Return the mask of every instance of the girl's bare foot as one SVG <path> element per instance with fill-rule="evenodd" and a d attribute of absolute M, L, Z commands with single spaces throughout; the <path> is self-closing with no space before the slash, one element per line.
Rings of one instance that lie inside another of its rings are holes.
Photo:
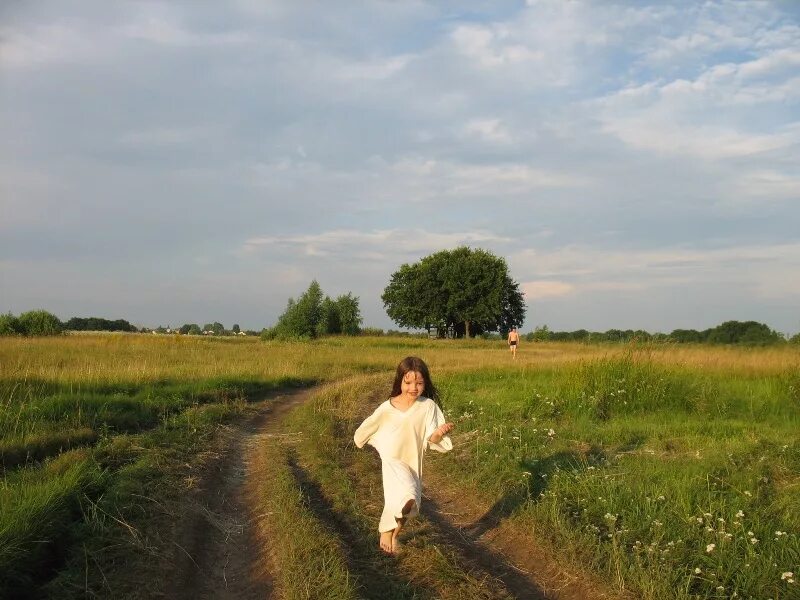
<path fill-rule="evenodd" d="M 388 554 L 394 554 L 393 545 L 393 535 L 395 530 L 384 532 L 380 533 L 380 540 L 379 544 L 381 549 Z"/>

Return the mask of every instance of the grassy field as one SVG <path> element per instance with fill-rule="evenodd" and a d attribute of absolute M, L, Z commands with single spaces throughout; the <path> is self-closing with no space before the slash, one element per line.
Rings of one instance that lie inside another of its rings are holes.
<path fill-rule="evenodd" d="M 454 452 L 431 461 L 437 481 L 480 497 L 506 526 L 548 548 L 576 570 L 588 570 L 600 576 L 609 587 L 634 598 L 800 598 L 794 575 L 800 568 L 800 376 L 797 353 L 701 348 L 684 351 L 665 349 L 609 349 L 606 355 L 585 355 L 575 362 L 570 345 L 528 348 L 512 366 L 508 361 L 460 368 L 430 352 L 447 413 L 458 423 Z M 380 481 L 370 456 L 354 449 L 349 437 L 356 425 L 387 393 L 388 375 L 358 377 L 326 391 L 295 415 L 297 430 L 314 431 L 298 449 L 306 467 L 332 506 L 356 530 L 369 537 L 381 508 Z M 418 586 L 415 595 L 438 597 L 483 597 L 466 575 L 444 556 L 420 549 L 399 559 L 407 580 Z M 439 576 L 430 579 L 432 561 Z M 562 351 L 564 362 L 553 359 Z"/>
<path fill-rule="evenodd" d="M 391 338 L 327 339 L 311 343 L 132 335 L 85 335 L 38 339 L 0 338 L 0 591 L 25 589 L 30 597 L 100 597 L 128 572 L 143 572 L 166 558 L 163 509 L 193 485 L 221 424 L 248 412 L 251 403 L 280 388 L 324 383 L 312 401 L 292 416 L 293 425 L 309 432 L 297 446 L 272 449 L 286 473 L 267 484 L 287 521 L 273 526 L 287 534 L 279 549 L 286 597 L 310 597 L 295 586 L 316 576 L 315 589 L 329 589 L 331 598 L 357 597 L 377 577 L 390 587 L 393 565 L 377 557 L 365 571 L 363 557 L 373 555 L 374 511 L 380 512 L 380 483 L 368 454 L 354 451 L 350 437 L 359 420 L 386 396 L 395 365 L 408 353 L 424 357 L 440 387 L 446 413 L 457 422 L 454 452 L 431 462 L 433 474 L 487 502 L 506 524 L 547 545 L 562 561 L 600 576 L 609 587 L 645 598 L 800 598 L 793 575 L 800 575 L 800 353 L 795 349 L 592 346 L 576 344 L 523 344 L 513 363 L 502 343 Z M 497 597 L 424 534 L 400 562 L 395 597 Z M 313 483 L 351 533 L 349 539 L 337 539 L 329 524 L 319 523 L 294 488 L 299 473 Z M 314 535 L 289 535 L 299 524 Z"/>

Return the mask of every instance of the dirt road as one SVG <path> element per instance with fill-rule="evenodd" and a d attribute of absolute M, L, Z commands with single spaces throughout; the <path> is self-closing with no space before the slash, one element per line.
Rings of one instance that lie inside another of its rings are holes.
<path fill-rule="evenodd" d="M 270 572 L 269 539 L 261 526 L 265 504 L 259 484 L 270 473 L 261 458 L 266 444 L 282 443 L 296 433 L 285 430 L 284 416 L 311 396 L 313 390 L 284 392 L 264 401 L 252 418 L 224 431 L 220 455 L 207 470 L 196 492 L 188 497 L 176 544 L 176 570 L 167 587 L 167 597 L 177 599 L 261 599 L 277 597 Z M 455 555 L 471 576 L 489 582 L 474 598 L 499 598 L 579 600 L 613 597 L 602 591 L 587 578 L 571 575 L 529 539 L 520 538 L 519 533 L 504 528 L 500 518 L 461 491 L 448 489 L 445 477 L 432 471 L 427 482 L 422 518 L 431 532 L 431 540 L 449 554 Z M 364 598 L 383 598 L 372 562 L 385 559 L 371 544 L 365 551 L 363 540 L 356 539 L 360 534 L 339 518 L 311 476 L 296 464 L 290 465 L 296 480 L 316 517 L 350 549 L 349 564 L 355 579 L 373 582 L 363 588 Z M 423 596 L 437 598 L 436 592 Z"/>
<path fill-rule="evenodd" d="M 219 458 L 208 467 L 196 492 L 187 498 L 186 509 L 175 545 L 176 568 L 175 575 L 167 584 L 167 598 L 179 600 L 234 599 L 263 599 L 271 597 L 273 585 L 267 566 L 266 550 L 259 541 L 258 524 L 263 515 L 258 514 L 253 494 L 257 493 L 258 475 L 257 470 L 259 449 L 279 431 L 282 416 L 310 396 L 311 390 L 293 390 L 280 393 L 262 402 L 255 414 L 246 421 L 224 431 Z"/>

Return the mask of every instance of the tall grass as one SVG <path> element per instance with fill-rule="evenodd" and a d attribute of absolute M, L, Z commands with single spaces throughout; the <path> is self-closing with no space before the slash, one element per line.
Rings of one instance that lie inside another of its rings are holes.
<path fill-rule="evenodd" d="M 450 374 L 445 383 L 446 401 L 468 443 L 445 460 L 461 486 L 476 486 L 522 527 L 537 529 L 579 563 L 590 564 L 621 588 L 633 589 L 642 598 L 798 597 L 797 587 L 786 574 L 800 571 L 800 416 L 797 410 L 796 371 L 769 367 L 737 371 L 703 370 L 703 365 L 666 365 L 662 355 L 655 358 L 629 355 L 552 370 L 510 372 L 505 370 Z"/>
<path fill-rule="evenodd" d="M 775 598 L 788 598 L 794 588 L 779 576 L 798 567 L 798 421 L 800 356 L 795 349 L 664 348 L 558 344 L 522 345 L 513 363 L 503 342 L 423 340 L 398 338 L 331 338 L 305 343 L 133 335 L 85 335 L 56 338 L 0 338 L 0 592 L 33 597 L 44 593 L 109 595 L 113 577 L 157 550 L 145 532 L 155 505 L 185 491 L 183 468 L 200 460 L 218 424 L 246 410 L 246 403 L 277 387 L 340 380 L 360 374 L 377 374 L 376 397 L 386 396 L 394 366 L 407 354 L 421 355 L 431 367 L 448 413 L 458 419 L 457 450 L 446 459 L 454 481 L 505 505 L 507 516 L 545 532 L 571 556 L 646 597 L 665 598 L 678 589 L 686 597 L 710 597 L 767 590 Z M 355 415 L 363 398 L 349 406 L 344 394 L 333 403 L 319 405 L 317 410 Z M 349 435 L 346 422 L 331 420 L 335 435 Z M 337 476 L 330 462 L 328 481 Z"/>

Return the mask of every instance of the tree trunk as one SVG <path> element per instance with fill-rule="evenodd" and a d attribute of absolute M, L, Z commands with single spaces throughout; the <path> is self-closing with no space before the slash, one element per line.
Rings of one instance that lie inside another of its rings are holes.
<path fill-rule="evenodd" d="M 465 336 L 468 340 L 470 336 L 470 321 L 468 320 L 466 321 L 465 322 Z"/>

